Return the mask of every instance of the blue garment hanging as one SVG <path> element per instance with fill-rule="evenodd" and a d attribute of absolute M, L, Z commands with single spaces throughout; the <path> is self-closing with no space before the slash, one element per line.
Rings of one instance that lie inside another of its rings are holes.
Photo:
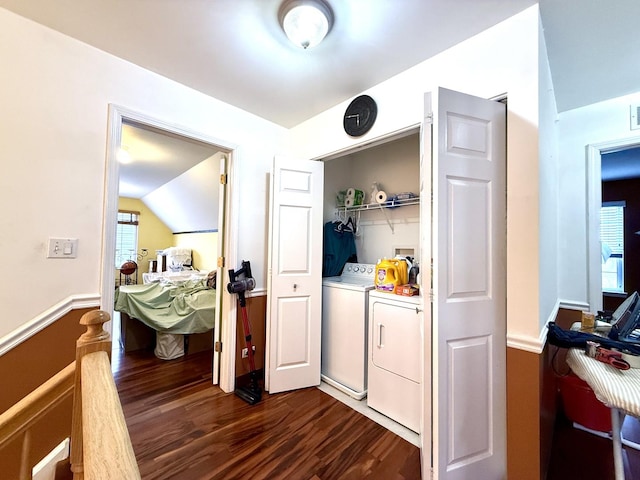
<path fill-rule="evenodd" d="M 348 228 L 339 228 L 342 222 L 328 222 L 324 225 L 323 236 L 323 277 L 328 277 L 340 275 L 344 266 L 347 261 L 357 262 L 357 256 L 354 235 L 353 231 Z"/>

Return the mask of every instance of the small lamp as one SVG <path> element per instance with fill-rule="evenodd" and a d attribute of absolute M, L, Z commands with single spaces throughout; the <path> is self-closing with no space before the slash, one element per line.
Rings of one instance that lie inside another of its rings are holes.
<path fill-rule="evenodd" d="M 333 14 L 331 9 L 327 3 L 323 0 L 286 0 L 281 6 L 279 12 L 279 20 L 282 27 L 288 38 L 297 46 L 305 49 L 310 48 L 320 43 L 331 29 L 333 22 Z"/>

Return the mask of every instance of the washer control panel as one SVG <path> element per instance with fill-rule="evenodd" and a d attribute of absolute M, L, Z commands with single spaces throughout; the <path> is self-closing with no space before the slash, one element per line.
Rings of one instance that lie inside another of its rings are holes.
<path fill-rule="evenodd" d="M 375 265 L 371 264 L 353 263 L 346 263 L 342 273 L 342 277 L 355 277 L 364 279 L 369 278 L 373 280 L 375 277 Z"/>

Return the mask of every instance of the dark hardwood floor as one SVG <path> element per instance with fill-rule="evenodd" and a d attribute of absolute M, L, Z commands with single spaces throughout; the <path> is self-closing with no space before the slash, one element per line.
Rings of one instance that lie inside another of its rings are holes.
<path fill-rule="evenodd" d="M 612 440 L 575 428 L 561 410 L 556 421 L 550 464 L 546 480 L 614 480 Z M 640 451 L 624 446 L 623 451 L 623 458 L 626 480 L 640 480 Z M 640 420 L 633 417 L 627 416 L 622 427 L 623 438 L 640 444 Z"/>
<path fill-rule="evenodd" d="M 266 394 L 259 404 L 252 406 L 232 394 L 226 394 L 211 384 L 211 352 L 200 353 L 169 361 L 157 359 L 150 350 L 123 354 L 115 349 L 112 359 L 114 374 L 137 459 L 143 479 L 300 479 L 309 480 L 352 479 L 416 480 L 420 478 L 420 462 L 418 448 L 315 388 L 273 395 Z M 546 480 L 613 480 L 612 441 L 577 429 L 560 412 L 555 428 L 551 459 Z M 626 447 L 623 452 L 626 480 L 640 480 L 640 452 Z M 640 443 L 640 420 L 627 416 L 623 429 L 624 438 Z"/>
<path fill-rule="evenodd" d="M 261 403 L 251 406 L 233 394 L 226 394 L 211 384 L 211 352 L 199 353 L 171 361 L 158 360 L 150 350 L 121 354 L 116 349 L 112 359 L 114 374 L 135 453 L 143 479 L 302 479 L 306 480 L 353 479 L 379 479 L 416 480 L 420 478 L 420 449 L 316 388 L 272 395 L 265 394 Z"/>

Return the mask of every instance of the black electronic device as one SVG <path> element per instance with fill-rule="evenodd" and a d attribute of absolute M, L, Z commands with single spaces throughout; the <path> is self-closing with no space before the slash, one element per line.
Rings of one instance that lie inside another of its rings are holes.
<path fill-rule="evenodd" d="M 640 296 L 638 292 L 634 292 L 616 309 L 612 316 L 612 327 L 609 334 L 609 338 L 615 340 L 633 343 L 640 344 Z"/>

